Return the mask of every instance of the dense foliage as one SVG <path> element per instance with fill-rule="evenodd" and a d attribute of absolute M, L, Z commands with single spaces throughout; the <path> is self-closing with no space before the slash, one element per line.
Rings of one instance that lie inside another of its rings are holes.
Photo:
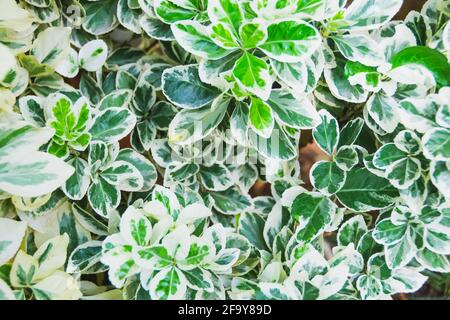
<path fill-rule="evenodd" d="M 0 299 L 388 299 L 395 295 L 416 292 L 427 283 L 444 296 L 449 294 L 450 244 L 450 0 L 428 0 L 420 12 L 411 11 L 403 22 L 392 20 L 403 4 L 403 0 L 214 0 L 0 0 Z M 299 150 L 309 142 L 321 152 L 305 176 L 299 160 Z M 254 185 L 270 184 L 270 192 L 260 193 Z"/>

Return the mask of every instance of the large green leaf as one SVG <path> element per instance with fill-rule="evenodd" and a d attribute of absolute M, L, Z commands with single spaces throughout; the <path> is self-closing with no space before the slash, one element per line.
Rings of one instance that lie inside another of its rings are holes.
<path fill-rule="evenodd" d="M 354 0 L 345 11 L 345 17 L 350 23 L 348 28 L 352 30 L 369 30 L 378 28 L 390 21 L 401 8 L 403 1 L 401 0 L 385 0 L 381 1 L 367 0 Z"/>
<path fill-rule="evenodd" d="M 330 195 L 334 194 L 340 190 L 344 184 L 346 179 L 346 172 L 340 168 L 335 162 L 321 161 L 315 163 L 310 172 L 310 178 L 311 182 L 315 189 L 326 195 Z"/>
<path fill-rule="evenodd" d="M 338 207 L 328 198 L 316 193 L 303 192 L 295 198 L 292 204 L 291 213 L 293 217 L 297 220 L 299 224 L 296 235 L 297 241 L 303 244 L 309 243 L 324 231 L 327 226 L 332 220 Z"/>
<path fill-rule="evenodd" d="M 112 210 L 116 208 L 119 205 L 121 196 L 119 191 L 117 187 L 110 184 L 105 180 L 103 178 L 99 177 L 97 181 L 93 181 L 88 191 L 88 196 L 89 202 L 96 213 L 97 213 L 104 217 L 108 217 Z"/>
<path fill-rule="evenodd" d="M 83 3 L 83 7 L 86 11 L 86 17 L 83 23 L 83 28 L 88 32 L 94 35 L 102 35 L 107 33 L 113 30 L 119 23 L 116 16 L 117 1 L 111 0 L 106 0 L 104 1 L 96 1 L 94 2 L 90 1 Z"/>
<path fill-rule="evenodd" d="M 316 127 L 320 122 L 320 117 L 315 108 L 307 98 L 298 98 L 296 97 L 286 90 L 272 90 L 271 94 L 267 103 L 272 109 L 276 118 L 282 123 L 296 129 L 310 129 Z"/>
<path fill-rule="evenodd" d="M 169 141 L 175 143 L 183 145 L 197 141 L 208 135 L 220 124 L 224 117 L 231 99 L 220 96 L 213 102 L 213 107 L 207 106 L 197 109 L 192 110 L 188 109 L 184 109 L 177 114 L 170 124 L 168 133 Z"/>
<path fill-rule="evenodd" d="M 450 130 L 442 128 L 438 128 L 427 132 L 423 138 L 423 152 L 426 158 L 431 160 L 446 161 L 450 161 Z"/>
<path fill-rule="evenodd" d="M 373 174 L 365 168 L 355 168 L 347 172 L 346 182 L 339 192 L 337 194 L 339 201 L 348 208 L 357 212 L 365 212 L 373 210 L 382 209 L 388 207 L 393 204 L 398 196 L 398 190 L 392 186 L 389 181 Z"/>
<path fill-rule="evenodd" d="M 270 57 L 276 60 L 293 63 L 303 61 L 311 55 L 321 44 L 321 37 L 315 27 L 306 23 L 293 20 L 285 20 L 287 21 L 276 22 L 269 25 L 267 29 L 268 34 L 267 39 L 263 44 L 259 45 L 259 48 Z"/>
<path fill-rule="evenodd" d="M 164 71 L 162 77 L 162 84 L 163 92 L 170 101 L 181 108 L 192 109 L 196 109 L 204 106 L 212 102 L 221 93 L 218 89 L 201 81 L 198 74 L 198 67 L 195 65 L 190 65 L 186 66 L 175 67 Z"/>
<path fill-rule="evenodd" d="M 106 109 L 99 113 L 94 119 L 93 124 L 90 130 L 92 136 L 92 140 L 97 141 L 102 141 L 108 143 L 112 143 L 116 142 L 125 137 L 129 134 L 134 127 L 136 123 L 136 118 L 134 114 L 127 109 L 123 108 L 117 108 L 115 107 Z"/>
<path fill-rule="evenodd" d="M 233 69 L 233 74 L 238 83 L 246 90 L 265 100 L 269 97 L 272 86 L 272 80 L 269 73 L 269 66 L 265 61 L 248 52 L 244 52 L 244 54 L 237 60 Z"/>
<path fill-rule="evenodd" d="M 431 71 L 438 85 L 442 87 L 450 86 L 450 65 L 446 57 L 438 51 L 428 47 L 418 46 L 416 47 L 409 47 L 399 52 L 392 58 L 391 62 L 393 69 L 406 65 L 413 64 L 421 65 Z"/>
<path fill-rule="evenodd" d="M 261 136 L 265 138 L 271 137 L 270 136 L 274 127 L 274 118 L 272 112 L 272 110 L 265 102 L 258 98 L 252 98 L 251 100 L 249 116 L 251 126 L 254 131 Z"/>
<path fill-rule="evenodd" d="M 149 291 L 153 299 L 164 300 L 183 299 L 186 292 L 187 281 L 184 275 L 181 271 L 174 267 L 170 267 L 162 270 L 155 275 L 151 280 L 149 286 Z"/>
<path fill-rule="evenodd" d="M 202 58 L 207 59 L 216 60 L 224 57 L 230 53 L 230 51 L 216 44 L 208 34 L 206 27 L 195 21 L 185 21 L 174 24 L 171 28 L 177 42 L 187 51 Z"/>
<path fill-rule="evenodd" d="M 319 113 L 321 119 L 321 123 L 313 129 L 313 135 L 314 139 L 319 147 L 329 155 L 333 156 L 336 150 L 339 140 L 339 125 L 337 121 L 330 113 L 325 110 L 321 110 Z"/>
<path fill-rule="evenodd" d="M 231 215 L 235 215 L 244 212 L 251 207 L 250 197 L 246 194 L 242 194 L 238 188 L 234 186 L 223 191 L 211 192 L 210 194 L 214 201 L 214 207 L 220 212 L 224 214 Z"/>
<path fill-rule="evenodd" d="M 361 63 L 367 66 L 379 66 L 384 62 L 384 58 L 382 54 L 381 48 L 377 42 L 368 36 L 361 34 L 349 34 L 345 35 L 341 35 L 332 37 L 337 47 L 344 57 L 349 60 Z"/>

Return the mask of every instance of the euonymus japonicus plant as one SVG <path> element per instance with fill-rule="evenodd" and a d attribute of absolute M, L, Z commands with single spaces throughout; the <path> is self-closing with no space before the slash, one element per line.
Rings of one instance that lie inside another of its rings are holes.
<path fill-rule="evenodd" d="M 407 1 L 395 0 L 20 0 L 0 1 L 0 299 L 304 299 L 389 299 L 432 290 L 447 298 L 450 267 L 450 2 L 446 0 L 424 0 L 422 8 L 397 15 Z"/>

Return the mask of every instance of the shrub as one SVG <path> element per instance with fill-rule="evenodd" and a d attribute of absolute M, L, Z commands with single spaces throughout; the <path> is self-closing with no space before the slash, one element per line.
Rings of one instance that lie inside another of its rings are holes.
<path fill-rule="evenodd" d="M 58 0 L 1 0 L 0 11 L 0 299 L 384 299 L 417 292 L 421 287 L 432 288 L 442 297 L 448 296 L 448 273 L 450 269 L 450 13 L 448 0 L 428 0 L 420 12 L 411 11 L 403 21 L 393 20 L 404 2 L 400 0 L 191 0 L 85 0 L 67 2 Z M 313 163 L 307 163 L 304 152 L 312 152 Z"/>

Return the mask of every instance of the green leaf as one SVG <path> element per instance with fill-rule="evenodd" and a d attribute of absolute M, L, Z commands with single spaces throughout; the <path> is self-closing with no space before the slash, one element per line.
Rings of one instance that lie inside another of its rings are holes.
<path fill-rule="evenodd" d="M 374 120 L 382 129 L 388 133 L 393 132 L 399 124 L 399 120 L 395 110 L 398 105 L 394 98 L 388 96 L 382 93 L 377 93 L 372 95 L 369 99 L 367 103 L 367 109 L 370 115 Z"/>
<path fill-rule="evenodd" d="M 363 257 L 365 261 L 369 260 L 369 259 L 374 253 L 383 252 L 383 246 L 379 244 L 374 240 L 372 235 L 372 231 L 368 231 L 363 235 L 359 241 L 357 246 L 357 250 Z"/>
<path fill-rule="evenodd" d="M 148 113 L 152 108 L 155 103 L 156 99 L 156 94 L 155 89 L 148 79 L 151 75 L 151 73 L 145 73 L 141 74 L 140 78 L 136 86 L 134 91 L 134 95 L 132 101 L 132 109 L 138 117 L 147 117 Z"/>
<path fill-rule="evenodd" d="M 83 209 L 74 202 L 72 205 L 72 211 L 78 223 L 82 226 L 87 230 L 94 234 L 104 236 L 108 235 L 108 227 L 105 222 L 101 220 L 93 214 Z"/>
<path fill-rule="evenodd" d="M 421 141 L 420 139 L 414 131 L 406 130 L 402 130 L 402 131 L 398 133 L 396 137 L 394 138 L 394 142 L 397 148 L 407 153 L 412 155 L 416 155 L 420 153 L 422 147 L 421 145 Z"/>
<path fill-rule="evenodd" d="M 260 285 L 259 283 L 259 288 L 264 296 L 264 299 L 271 300 L 289 300 L 289 295 L 286 290 L 281 284 L 273 283 L 261 283 Z"/>
<path fill-rule="evenodd" d="M 164 23 L 164 22 L 157 18 L 146 15 L 142 15 L 139 20 L 140 26 L 149 37 L 160 40 L 165 41 L 171 41 L 175 39 L 169 24 Z"/>
<path fill-rule="evenodd" d="M 197 141 L 208 135 L 222 122 L 230 102 L 230 98 L 224 98 L 223 96 L 219 96 L 213 103 L 213 107 L 207 106 L 195 110 L 185 109 L 180 111 L 170 123 L 168 132 L 169 142 L 184 145 Z"/>
<path fill-rule="evenodd" d="M 439 109 L 436 115 L 436 122 L 441 126 L 446 128 L 450 128 L 450 104 L 443 104 Z M 449 91 L 444 91 L 447 92 Z"/>
<path fill-rule="evenodd" d="M 86 16 L 83 22 L 83 29 L 90 33 L 94 35 L 102 35 L 107 33 L 111 31 L 118 25 L 118 21 L 116 15 L 117 5 L 117 1 L 109 0 L 99 1 L 83 3 L 83 7 L 86 12 Z"/>
<path fill-rule="evenodd" d="M 380 169 L 385 169 L 397 161 L 401 160 L 407 157 L 406 153 L 398 149 L 394 143 L 388 143 L 383 146 L 376 152 L 374 156 L 373 161 L 374 166 Z"/>
<path fill-rule="evenodd" d="M 78 53 L 72 48 L 70 48 L 66 57 L 55 67 L 55 71 L 59 74 L 67 78 L 73 78 L 77 76 L 79 72 L 79 60 Z M 25 68 L 33 68 L 33 75 L 29 72 L 31 76 L 35 76 L 41 73 L 42 71 L 45 75 L 46 71 L 44 67 L 42 70 L 40 66 L 34 66 L 30 64 Z M 27 61 L 30 62 L 30 60 Z"/>
<path fill-rule="evenodd" d="M 98 273 L 106 270 L 108 268 L 100 262 L 100 260 L 102 253 L 102 241 L 89 241 L 85 243 L 80 245 L 73 251 L 68 260 L 66 272 L 71 273 L 81 273 L 85 274 L 94 273 Z"/>
<path fill-rule="evenodd" d="M 120 90 L 115 90 L 110 93 L 103 98 L 100 102 L 98 108 L 101 112 L 102 111 L 109 108 L 127 108 L 130 102 L 133 95 L 132 91 L 128 89 L 118 89 Z"/>
<path fill-rule="evenodd" d="M 308 69 L 307 64 L 303 62 L 295 63 L 286 63 L 271 59 L 270 61 L 272 68 L 276 74 L 280 79 L 282 81 L 296 92 L 303 92 L 307 89 L 308 81 Z"/>
<path fill-rule="evenodd" d="M 347 172 L 347 177 L 346 182 L 339 192 L 337 194 L 339 201 L 348 208 L 357 212 L 364 212 L 386 208 L 393 204 L 398 196 L 398 191 L 392 186 L 388 180 L 377 176 L 371 173 L 366 168 L 355 168 Z"/>
<path fill-rule="evenodd" d="M 231 136 L 238 141 L 244 142 L 248 140 L 247 131 L 248 133 L 249 112 L 249 108 L 247 104 L 243 102 L 237 102 L 233 112 L 230 119 L 230 124 Z"/>
<path fill-rule="evenodd" d="M 416 180 L 420 178 L 421 174 L 421 163 L 418 159 L 411 157 L 407 157 L 397 161 L 392 164 L 386 168 L 386 178 L 390 181 L 393 186 L 400 189 L 404 189 L 410 187 Z"/>
<path fill-rule="evenodd" d="M 141 33 L 141 29 L 139 21 L 139 18 L 141 14 L 140 8 L 138 4 L 138 8 L 134 9 L 129 6 L 130 0 L 119 0 L 117 6 L 117 17 L 119 21 L 124 27 L 133 32 L 139 34 Z"/>
<path fill-rule="evenodd" d="M 292 204 L 291 213 L 294 219 L 296 219 L 299 223 L 296 235 L 297 241 L 303 244 L 309 243 L 322 233 L 330 222 L 336 213 L 337 207 L 330 199 L 317 193 L 313 193 L 303 192 L 295 198 Z"/>
<path fill-rule="evenodd" d="M 216 163 L 210 166 L 201 166 L 199 173 L 200 175 L 201 181 L 203 185 L 207 190 L 216 191 L 223 191 L 234 185 L 231 174 L 227 167 L 222 164 Z"/>
<path fill-rule="evenodd" d="M 358 117 L 348 122 L 341 130 L 339 139 L 338 148 L 340 148 L 343 146 L 348 146 L 353 145 L 353 144 L 358 138 L 364 125 L 364 121 L 363 119 Z"/>
<path fill-rule="evenodd" d="M 450 240 L 449 233 L 450 225 L 447 223 L 445 223 L 445 217 L 438 222 L 431 223 L 426 226 L 426 231 L 424 241 L 425 239 L 425 246 L 430 250 L 438 254 L 446 255 L 450 254 Z"/>
<path fill-rule="evenodd" d="M 271 58 L 283 62 L 288 62 L 292 63 L 304 61 L 307 58 L 321 45 L 321 38 L 318 31 L 312 25 L 305 23 L 292 20 L 285 20 L 287 21 L 276 22 L 269 25 L 267 29 L 268 36 L 266 41 L 258 47 Z"/>
<path fill-rule="evenodd" d="M 171 28 L 176 41 L 187 51 L 204 59 L 216 60 L 224 57 L 230 53 L 230 51 L 216 44 L 208 34 L 206 27 L 196 21 L 183 21 L 172 25 Z"/>
<path fill-rule="evenodd" d="M 393 69 L 410 64 L 415 64 L 420 65 L 428 69 L 433 75 L 437 84 L 441 87 L 445 87 L 450 85 L 450 66 L 445 55 L 434 49 L 427 47 L 417 46 L 415 47 L 411 47 L 404 49 L 393 56 L 391 63 Z"/>
<path fill-rule="evenodd" d="M 340 148 L 339 148 L 335 159 L 337 166 L 341 169 L 346 171 L 351 170 L 354 166 L 358 164 L 359 160 L 358 153 L 354 147 L 352 146 L 344 146 Z"/>
<path fill-rule="evenodd" d="M 198 67 L 195 65 L 189 65 L 187 66 L 181 66 L 168 69 L 163 72 L 162 85 L 164 95 L 168 98 L 169 101 L 182 108 L 191 109 L 195 109 L 200 108 L 212 102 L 215 98 L 219 96 L 220 92 L 217 88 L 202 82 L 198 74 Z"/>
<path fill-rule="evenodd" d="M 421 264 L 428 269 L 433 271 L 438 272 L 448 273 L 450 269 L 450 262 L 449 255 L 441 255 L 437 254 L 430 250 L 426 248 L 416 253 L 416 257 Z"/>
<path fill-rule="evenodd" d="M 124 65 L 135 63 L 145 55 L 145 52 L 142 50 L 137 48 L 122 46 L 112 52 L 109 56 L 107 60 L 107 64 L 108 68 L 118 68 Z M 120 70 L 119 73 L 120 75 Z"/>
<path fill-rule="evenodd" d="M 208 271 L 198 267 L 188 271 L 183 271 L 183 273 L 187 281 L 187 285 L 191 288 L 195 290 L 204 290 L 210 292 L 212 292 L 214 288 L 211 275 Z"/>
<path fill-rule="evenodd" d="M 144 246 L 148 245 L 151 236 L 152 230 L 152 226 L 150 222 L 147 217 L 143 215 L 140 211 L 135 208 L 131 206 L 124 212 L 121 218 L 120 223 L 120 234 L 127 243 L 134 245 L 140 246 Z"/>
<path fill-rule="evenodd" d="M 385 245 L 393 245 L 400 242 L 406 234 L 408 230 L 408 224 L 393 224 L 390 218 L 381 220 L 377 223 L 375 228 L 372 234 L 374 239 L 379 243 Z"/>
<path fill-rule="evenodd" d="M 40 152 L 29 152 L 25 158 L 20 154 L 16 153 L 8 157 L 0 157 L 0 189 L 14 195 L 25 197 L 34 197 L 49 193 L 57 189 L 74 173 L 74 169 L 63 161 L 51 155 Z"/>
<path fill-rule="evenodd" d="M 132 192 L 133 191 L 140 191 L 143 186 L 143 178 L 138 169 L 130 163 L 125 161 L 117 160 L 111 164 L 100 173 L 101 177 L 107 182 L 112 185 L 117 187 L 119 190 Z"/>
<path fill-rule="evenodd" d="M 247 163 L 230 169 L 234 178 L 236 184 L 244 191 L 248 191 L 256 182 L 258 178 L 258 170 L 256 166 L 252 164 Z"/>
<path fill-rule="evenodd" d="M 416 253 L 416 249 L 414 243 L 414 238 L 413 240 L 409 232 L 407 232 L 403 238 L 398 242 L 392 245 L 386 246 L 385 249 L 386 263 L 390 269 L 396 269 L 401 268 L 405 266 L 409 263 Z"/>
<path fill-rule="evenodd" d="M 436 123 L 436 113 L 438 109 L 438 106 L 435 100 L 428 97 L 424 99 L 414 98 L 407 98 L 400 102 L 399 107 L 397 110 L 399 117 L 400 122 L 405 125 L 408 129 L 417 131 L 421 133 L 425 133 L 437 126 Z"/>
<path fill-rule="evenodd" d="M 209 35 L 214 42 L 219 46 L 226 49 L 235 49 L 239 48 L 239 44 L 232 31 L 228 25 L 221 23 L 217 23 L 209 26 Z"/>
<path fill-rule="evenodd" d="M 252 49 L 265 42 L 267 38 L 267 31 L 262 24 L 258 23 L 247 23 L 240 26 L 239 31 L 239 35 L 242 42 L 242 47 L 245 49 Z"/>
<path fill-rule="evenodd" d="M 263 236 L 263 232 L 265 224 L 264 220 L 261 216 L 256 213 L 250 213 L 246 212 L 246 213 L 242 215 L 239 221 L 239 233 L 245 237 L 251 244 L 260 250 L 267 250 L 266 242 Z"/>
<path fill-rule="evenodd" d="M 108 143 L 113 143 L 118 141 L 128 135 L 134 127 L 136 123 L 136 118 L 128 109 L 122 108 L 109 108 L 99 113 L 94 119 L 93 124 L 89 132 L 90 132 L 92 136 L 92 140 L 97 141 L 102 141 Z"/>
<path fill-rule="evenodd" d="M 138 170 L 140 175 L 142 175 L 143 179 L 143 187 L 138 191 L 147 191 L 151 189 L 156 182 L 157 176 L 157 172 L 155 166 L 147 158 L 142 155 L 131 149 L 126 148 L 120 150 L 118 155 L 116 159 L 118 161 L 124 161 L 132 165 Z"/>
<path fill-rule="evenodd" d="M 382 293 L 382 285 L 380 280 L 373 276 L 367 275 L 361 275 L 358 279 L 356 283 L 356 286 L 360 293 L 362 299 L 366 300 L 371 299 L 379 299 L 379 297 Z"/>
<path fill-rule="evenodd" d="M 185 8 L 174 3 L 168 0 L 157 0 L 154 5 L 156 15 L 163 21 L 168 24 L 176 23 L 177 21 L 190 20 L 196 16 L 197 12 L 189 8 Z"/>
<path fill-rule="evenodd" d="M 269 73 L 269 67 L 265 61 L 245 51 L 244 53 L 236 62 L 233 69 L 233 74 L 238 83 L 246 90 L 254 94 L 263 100 L 267 100 L 270 94 L 272 86 L 272 80 Z"/>
<path fill-rule="evenodd" d="M 445 129 L 441 128 L 436 128 L 426 133 L 423 139 L 423 150 L 424 156 L 428 159 L 432 160 L 445 161 L 450 161 L 450 130 Z"/>
<path fill-rule="evenodd" d="M 201 265 L 204 261 L 210 254 L 210 249 L 211 247 L 207 244 L 200 242 L 198 243 L 194 242 L 189 246 L 189 251 L 186 257 L 183 261 L 182 263 L 187 265 L 196 266 Z"/>
<path fill-rule="evenodd" d="M 233 29 L 234 33 L 237 35 L 240 27 L 243 25 L 245 11 L 244 11 L 239 0 L 209 0 L 208 3 L 208 15 L 212 22 L 216 23 L 221 22 L 230 25 Z"/>
<path fill-rule="evenodd" d="M 339 138 L 339 125 L 337 121 L 330 113 L 325 110 L 320 110 L 319 114 L 321 118 L 321 123 L 313 129 L 313 135 L 314 139 L 320 148 L 328 154 L 333 156 L 336 150 L 338 144 Z"/>
<path fill-rule="evenodd" d="M 100 102 L 103 95 L 103 92 L 97 81 L 93 79 L 90 75 L 86 73 L 82 73 L 80 81 L 80 90 L 83 95 L 83 96 L 87 98 L 91 104 L 96 105 Z"/>
<path fill-rule="evenodd" d="M 88 189 L 90 183 L 89 168 L 88 163 L 83 159 L 79 157 L 75 157 L 66 162 L 73 167 L 76 171 L 69 178 L 61 188 L 67 197 L 73 200 L 81 200 L 85 195 Z"/>
<path fill-rule="evenodd" d="M 99 177 L 97 181 L 93 181 L 88 191 L 88 200 L 95 212 L 104 217 L 109 217 L 110 212 L 118 206 L 120 202 L 120 192 L 117 187 L 110 184 L 105 180 L 103 178 Z"/>
<path fill-rule="evenodd" d="M 44 112 L 44 105 L 43 107 L 44 101 L 40 97 L 30 96 L 24 96 L 19 99 L 19 105 L 20 111 L 25 119 L 28 123 L 33 124 L 37 127 L 45 127 L 46 123 Z"/>
<path fill-rule="evenodd" d="M 272 114 L 272 110 L 265 102 L 258 98 L 252 97 L 250 107 L 249 117 L 251 126 L 256 133 L 262 137 L 266 138 L 270 137 L 271 134 L 274 127 L 274 119 Z"/>
<path fill-rule="evenodd" d="M 169 253 L 167 249 L 164 246 L 156 245 L 157 246 L 145 247 L 137 251 L 137 257 L 138 255 L 137 264 L 144 268 L 155 268 L 159 270 L 165 268 L 169 266 L 173 263 L 174 259 Z"/>
<path fill-rule="evenodd" d="M 336 193 L 341 189 L 345 182 L 346 178 L 346 172 L 339 167 L 335 162 L 321 161 L 315 163 L 310 172 L 310 177 L 311 183 L 315 189 L 324 194 L 329 196 Z"/>
<path fill-rule="evenodd" d="M 199 64 L 199 75 L 202 81 L 215 86 L 219 88 L 228 88 L 228 83 L 224 76 L 231 70 L 232 70 L 237 59 L 241 56 L 241 52 L 235 51 L 224 58 L 217 60 L 201 60 Z"/>
<path fill-rule="evenodd" d="M 361 103 L 366 102 L 368 96 L 368 92 L 359 84 L 352 84 L 349 80 L 347 76 L 345 68 L 347 59 L 346 61 L 342 56 L 337 56 L 335 62 L 336 60 L 336 66 L 333 68 L 325 68 L 324 72 L 324 76 L 327 83 L 331 92 L 336 98 L 352 103 Z"/>
<path fill-rule="evenodd" d="M 360 215 L 356 215 L 343 223 L 340 228 L 337 237 L 339 246 L 346 246 L 350 244 L 358 244 L 360 240 L 366 233 L 368 229 L 363 217 Z"/>
<path fill-rule="evenodd" d="M 27 254 L 23 251 L 19 250 L 16 256 L 15 256 L 13 264 L 11 268 L 10 275 L 10 281 L 12 286 L 20 288 L 21 287 L 25 287 L 31 285 L 37 269 L 38 269 L 38 261 L 33 257 Z"/>
<path fill-rule="evenodd" d="M 390 21 L 401 8 L 403 1 L 401 0 L 387 0 L 379 2 L 375 2 L 371 0 L 354 0 L 345 11 L 345 19 L 350 22 L 348 29 L 353 30 L 369 30 L 378 28 Z"/>
<path fill-rule="evenodd" d="M 272 135 L 266 139 L 249 130 L 249 136 L 250 144 L 255 147 L 258 152 L 264 156 L 272 159 L 283 160 L 287 161 L 294 159 L 297 155 L 297 151 L 293 141 L 288 135 L 285 130 L 276 123 L 272 131 Z"/>
<path fill-rule="evenodd" d="M 337 47 L 344 57 L 351 61 L 359 62 L 367 66 L 377 66 L 381 65 L 384 61 L 384 57 L 382 54 L 381 48 L 377 42 L 368 36 L 361 34 L 349 34 L 345 35 L 340 35 L 331 37 L 334 41 Z"/>
<path fill-rule="evenodd" d="M 448 187 L 450 180 L 450 161 L 446 162 L 438 161 L 432 161 L 430 171 L 430 177 L 432 182 L 444 196 L 448 198 L 450 195 L 450 190 Z"/>
<path fill-rule="evenodd" d="M 215 192 L 211 192 L 210 195 L 214 201 L 213 207 L 223 214 L 231 215 L 235 215 L 241 213 L 245 211 L 251 207 L 251 203 L 250 198 L 247 194 L 242 194 L 237 187 L 232 187 L 226 190 Z"/>
<path fill-rule="evenodd" d="M 167 172 L 170 177 L 173 181 L 184 181 L 189 179 L 196 175 L 199 172 L 200 168 L 198 164 L 190 162 L 184 162 L 180 163 L 176 163 L 173 165 L 169 165 Z"/>
<path fill-rule="evenodd" d="M 156 299 L 161 300 L 183 299 L 185 295 L 187 282 L 184 274 L 175 267 L 171 267 L 162 270 L 155 275 L 150 282 L 149 287 L 149 291 L 152 298 L 156 300 Z"/>
<path fill-rule="evenodd" d="M 267 103 L 273 110 L 275 118 L 282 123 L 296 129 L 311 129 L 317 126 L 321 120 L 319 114 L 311 103 L 309 99 L 295 97 L 286 90 L 272 90 L 271 94 Z"/>

